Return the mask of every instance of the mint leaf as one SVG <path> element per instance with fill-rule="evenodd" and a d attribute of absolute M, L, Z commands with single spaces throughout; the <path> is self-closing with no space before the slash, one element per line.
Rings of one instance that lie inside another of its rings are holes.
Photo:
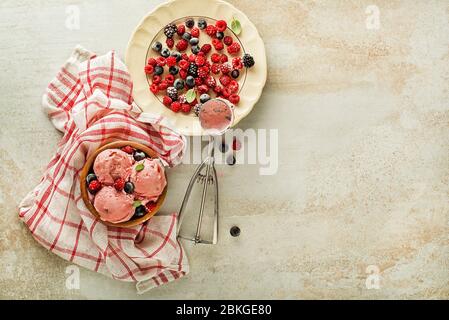
<path fill-rule="evenodd" d="M 194 89 L 189 89 L 191 90 L 188 90 L 185 96 L 187 102 L 190 103 L 194 101 L 196 97 L 196 93 Z"/>
<path fill-rule="evenodd" d="M 138 171 L 138 172 L 143 170 L 144 169 L 144 165 L 145 164 L 141 163 L 137 165 L 136 164 L 135 170 Z"/>
<path fill-rule="evenodd" d="M 237 35 L 239 35 L 241 33 L 242 29 L 240 21 L 239 21 L 234 16 L 231 22 L 231 30 Z"/>
<path fill-rule="evenodd" d="M 136 201 L 133 202 L 133 207 L 136 208 L 142 205 L 141 201 L 136 200 Z"/>

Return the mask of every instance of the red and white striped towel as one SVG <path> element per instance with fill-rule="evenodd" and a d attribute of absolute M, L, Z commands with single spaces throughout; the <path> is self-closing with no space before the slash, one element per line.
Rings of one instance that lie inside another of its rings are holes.
<path fill-rule="evenodd" d="M 179 278 L 188 273 L 189 265 L 183 249 L 176 237 L 177 214 L 157 215 L 144 224 L 130 228 L 109 227 L 103 224 L 88 211 L 81 197 L 79 183 L 79 174 L 88 156 L 104 143 L 116 140 L 132 140 L 148 145 L 157 152 L 166 165 L 173 166 L 181 162 L 186 139 L 165 126 L 162 118 L 145 114 L 145 123 L 136 120 L 141 111 L 132 101 L 132 81 L 125 65 L 111 52 L 99 57 L 78 46 L 72 55 L 49 85 L 43 99 L 43 106 L 55 127 L 64 133 L 55 156 L 51 159 L 39 184 L 22 201 L 19 207 L 19 216 L 26 223 L 35 239 L 46 248 L 69 261 L 119 280 L 137 282 L 137 292 L 142 292 Z M 37 144 L 46 144 L 42 141 Z"/>

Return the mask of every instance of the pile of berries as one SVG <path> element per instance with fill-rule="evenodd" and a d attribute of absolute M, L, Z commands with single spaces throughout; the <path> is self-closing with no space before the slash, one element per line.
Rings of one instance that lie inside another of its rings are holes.
<path fill-rule="evenodd" d="M 180 112 L 189 113 L 193 107 L 198 104 L 198 99 L 187 102 L 186 93 L 190 88 L 194 90 L 201 103 L 211 99 L 211 95 L 226 99 L 236 106 L 240 102 L 238 80 L 244 67 L 249 68 L 254 66 L 255 62 L 253 57 L 246 53 L 241 56 L 242 49 L 238 41 L 234 40 L 232 36 L 226 34 L 227 24 L 225 20 L 217 20 L 214 25 L 208 24 L 206 20 L 201 18 L 195 23 L 195 19 L 189 18 L 182 24 L 177 25 L 171 23 L 164 27 L 163 31 L 166 38 L 165 47 L 158 40 L 151 45 L 152 50 L 159 56 L 149 58 L 145 67 L 145 72 L 150 81 L 150 91 L 156 95 L 161 94 L 163 104 L 174 112 Z M 203 32 L 211 42 L 200 44 L 200 36 Z"/>

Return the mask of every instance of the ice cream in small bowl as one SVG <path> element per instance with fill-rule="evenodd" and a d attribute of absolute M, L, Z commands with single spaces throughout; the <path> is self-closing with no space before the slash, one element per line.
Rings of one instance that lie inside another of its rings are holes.
<path fill-rule="evenodd" d="M 91 213 L 107 225 L 119 227 L 132 227 L 143 223 L 155 215 L 164 202 L 167 190 L 167 180 L 164 167 L 156 152 L 144 145 L 133 141 L 115 141 L 102 146 L 93 153 L 87 160 L 80 175 L 80 184 L 81 194 L 85 204 Z"/>

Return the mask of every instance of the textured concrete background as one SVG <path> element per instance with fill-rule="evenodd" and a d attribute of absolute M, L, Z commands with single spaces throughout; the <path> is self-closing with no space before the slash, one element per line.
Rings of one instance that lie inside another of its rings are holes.
<path fill-rule="evenodd" d="M 241 124 L 242 128 L 279 128 L 279 174 L 259 177 L 257 165 L 220 167 L 223 200 L 220 243 L 216 246 L 187 247 L 192 272 L 180 280 L 137 297 L 133 284 L 117 282 L 83 269 L 80 290 L 67 290 L 65 284 L 67 263 L 38 245 L 17 218 L 17 205 L 24 195 L 36 184 L 60 137 L 40 109 L 41 96 L 48 82 L 77 43 L 99 53 L 115 48 L 122 56 L 131 32 L 145 13 L 160 1 L 62 1 L 2 0 L 0 6 L 0 188 L 0 298 L 157 298 L 449 298 L 449 1 L 438 0 L 402 1 L 267 1 L 230 1 L 246 13 L 258 28 L 266 44 L 269 68 L 268 83 L 260 101 L 253 111 Z M 170 171 L 171 188 L 165 209 L 176 210 L 193 167 L 182 166 Z M 65 29 L 66 8 L 69 4 L 80 6 L 81 30 Z M 380 290 L 368 290 L 365 284 L 369 264 L 380 268 Z M 379 7 L 380 29 L 368 29 L 366 7 L 373 4 Z M 234 224 L 240 225 L 243 234 L 237 238 L 229 237 L 228 229 Z"/>

